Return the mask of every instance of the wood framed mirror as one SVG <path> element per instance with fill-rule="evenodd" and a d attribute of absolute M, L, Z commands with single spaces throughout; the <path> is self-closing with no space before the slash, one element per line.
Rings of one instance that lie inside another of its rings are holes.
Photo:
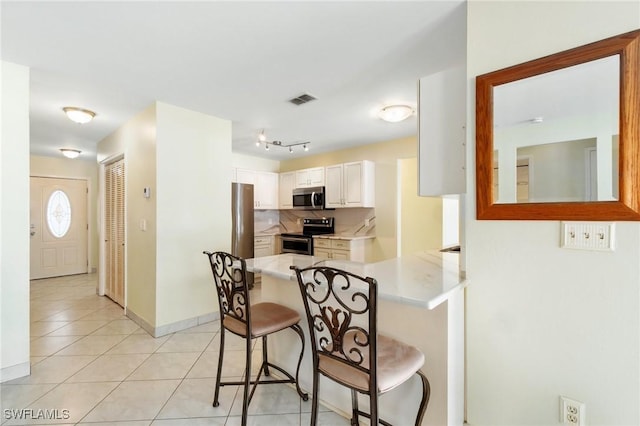
<path fill-rule="evenodd" d="M 587 220 L 632 221 L 640 220 L 640 29 L 586 45 L 476 77 L 476 195 L 477 219 L 528 220 Z"/>

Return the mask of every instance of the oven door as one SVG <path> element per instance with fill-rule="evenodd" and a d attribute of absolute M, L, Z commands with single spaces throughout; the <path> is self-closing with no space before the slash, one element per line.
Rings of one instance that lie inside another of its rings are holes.
<path fill-rule="evenodd" d="M 281 253 L 291 253 L 308 255 L 312 255 L 313 251 L 312 241 L 313 243 L 312 237 L 298 236 L 281 236 Z"/>

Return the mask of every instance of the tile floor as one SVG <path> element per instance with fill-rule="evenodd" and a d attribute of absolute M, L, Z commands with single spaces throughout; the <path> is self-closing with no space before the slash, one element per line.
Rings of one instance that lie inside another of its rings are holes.
<path fill-rule="evenodd" d="M 240 425 L 242 394 L 236 386 L 221 387 L 220 407 L 212 407 L 219 342 L 219 320 L 159 338 L 153 338 L 123 314 L 123 309 L 107 298 L 95 295 L 97 274 L 90 274 L 31 281 L 31 375 L 0 384 L 2 425 L 45 424 L 82 424 L 136 426 L 163 425 Z M 250 406 L 249 425 L 309 425 L 311 403 L 302 401 L 293 387 L 278 384 L 258 387 Z M 223 377 L 242 377 L 244 353 L 242 340 L 232 336 L 227 342 Z M 349 421 L 321 406 L 319 420 L 322 425 L 348 425 Z M 47 410 L 59 420 L 18 420 L 10 413 L 22 409 L 36 417 Z M 253 299 L 259 298 L 259 289 L 257 285 Z M 259 360 L 261 355 L 256 349 L 254 356 Z"/>

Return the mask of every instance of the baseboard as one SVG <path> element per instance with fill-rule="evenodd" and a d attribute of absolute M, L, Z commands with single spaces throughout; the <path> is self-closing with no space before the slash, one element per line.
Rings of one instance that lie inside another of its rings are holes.
<path fill-rule="evenodd" d="M 22 377 L 30 375 L 30 362 L 24 362 L 13 366 L 7 367 L 0 369 L 0 383 L 1 383 Z"/>
<path fill-rule="evenodd" d="M 126 311 L 126 315 L 153 337 L 160 337 L 190 328 L 216 320 L 220 318 L 219 312 L 214 312 L 187 319 L 172 323 L 163 325 L 159 327 L 155 327 L 150 324 L 132 311 L 128 309 Z"/>

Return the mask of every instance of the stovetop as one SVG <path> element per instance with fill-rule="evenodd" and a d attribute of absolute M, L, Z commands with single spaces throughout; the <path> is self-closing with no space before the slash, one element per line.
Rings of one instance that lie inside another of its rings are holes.
<path fill-rule="evenodd" d="M 287 237 L 311 237 L 314 235 L 328 234 L 332 234 L 335 232 L 334 223 L 334 217 L 324 217 L 322 218 L 303 218 L 303 228 L 302 232 L 286 233 L 280 235 Z"/>

